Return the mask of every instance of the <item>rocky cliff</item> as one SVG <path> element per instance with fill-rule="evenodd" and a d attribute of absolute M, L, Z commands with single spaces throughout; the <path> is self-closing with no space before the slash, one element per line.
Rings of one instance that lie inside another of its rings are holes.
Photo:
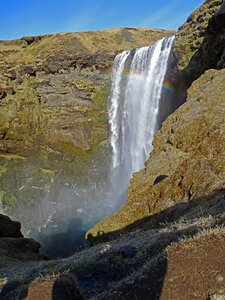
<path fill-rule="evenodd" d="M 67 33 L 34 37 L 27 37 L 13 41 L 1 41 L 0 46 L 1 68 L 1 84 L 0 88 L 1 100 L 1 142 L 0 147 L 1 151 L 23 155 L 38 147 L 48 153 L 67 152 L 86 151 L 91 150 L 94 146 L 107 138 L 106 105 L 106 98 L 112 63 L 116 53 L 128 49 L 149 44 L 170 33 L 165 31 L 144 29 L 137 30 L 125 28 L 99 32 Z"/>
<path fill-rule="evenodd" d="M 224 68 L 224 51 L 225 53 L 224 44 L 224 5 L 223 0 L 217 1 L 209 0 L 204 2 L 202 6 L 201 6 L 192 13 L 187 20 L 179 29 L 177 33 L 173 51 L 177 61 L 174 72 L 175 88 L 181 88 L 185 90 L 190 86 L 193 81 L 203 74 L 206 69 L 219 69 Z"/>
<path fill-rule="evenodd" d="M 225 71 L 212 70 L 204 71 L 210 68 L 224 68 L 223 61 L 225 50 L 223 41 L 225 25 L 224 20 L 224 4 L 220 7 L 222 1 L 207 1 L 190 16 L 187 22 L 180 29 L 177 35 L 177 40 L 173 50 L 178 59 L 177 71 L 181 80 L 186 80 L 184 86 L 189 87 L 192 79 L 193 83 L 187 92 L 187 101 L 163 123 L 162 129 L 156 134 L 153 143 L 154 149 L 145 165 L 144 169 L 133 175 L 127 194 L 128 200 L 119 212 L 97 224 L 89 233 L 89 235 L 98 236 L 99 232 L 107 233 L 122 229 L 138 220 L 160 212 L 177 203 L 195 201 L 217 191 L 224 189 L 225 177 L 224 143 L 225 135 L 224 111 L 225 107 L 224 102 L 225 96 L 223 87 L 225 78 Z M 212 43 L 216 47 L 209 47 Z"/>

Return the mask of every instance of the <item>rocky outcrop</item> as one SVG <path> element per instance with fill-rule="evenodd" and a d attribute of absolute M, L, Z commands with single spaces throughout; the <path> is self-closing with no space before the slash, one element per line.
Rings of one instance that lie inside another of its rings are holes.
<path fill-rule="evenodd" d="M 177 33 L 174 48 L 174 52 L 176 53 L 178 60 L 178 69 L 181 70 L 186 69 L 190 61 L 195 54 L 201 48 L 202 44 L 207 37 L 206 37 L 212 30 L 211 25 L 212 27 L 212 18 L 215 14 L 220 8 L 224 0 L 207 0 L 190 15 L 187 20 L 179 29 Z M 221 36 L 223 34 L 220 32 Z M 196 68 L 200 66 L 196 66 Z"/>
<path fill-rule="evenodd" d="M 13 221 L 8 217 L 4 215 L 0 214 L 0 238 L 11 237 L 15 238 L 19 238 L 22 237 L 21 228 L 21 226 L 19 222 Z"/>
<path fill-rule="evenodd" d="M 173 50 L 177 63 L 173 71 L 173 79 L 175 88 L 179 88 L 185 91 L 191 84 L 195 80 L 204 73 L 205 70 L 212 69 L 219 69 L 224 68 L 224 54 L 225 56 L 224 37 L 225 28 L 224 5 L 223 0 L 206 0 L 202 5 L 191 14 L 187 20 L 187 22 L 180 27 L 177 33 Z"/>
<path fill-rule="evenodd" d="M 31 239 L 24 238 L 20 230 L 21 226 L 19 222 L 12 221 L 10 218 L 4 215 L 0 214 L 0 268 L 12 267 L 12 266 L 22 262 L 31 261 L 35 261 L 43 259 L 44 257 L 43 255 L 39 254 L 39 250 L 41 245 L 37 242 Z"/>

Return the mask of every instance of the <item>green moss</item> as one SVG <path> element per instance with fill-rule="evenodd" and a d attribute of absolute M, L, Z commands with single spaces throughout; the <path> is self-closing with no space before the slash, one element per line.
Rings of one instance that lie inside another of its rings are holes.
<path fill-rule="evenodd" d="M 96 90 L 96 86 L 92 81 L 88 80 L 76 80 L 75 83 L 76 88 L 80 90 L 83 90 L 93 92 Z"/>
<path fill-rule="evenodd" d="M 15 206 L 17 201 L 16 197 L 10 193 L 4 192 L 5 191 L 0 191 L 0 212 L 5 212 Z"/>
<path fill-rule="evenodd" d="M 7 161 L 20 160 L 26 160 L 26 158 L 22 156 L 16 154 L 6 153 L 0 153 L 0 158 L 1 158 Z"/>
<path fill-rule="evenodd" d="M 49 177 L 53 177 L 55 174 L 55 172 L 53 170 L 49 169 L 40 168 L 41 173 L 45 176 Z"/>
<path fill-rule="evenodd" d="M 5 174 L 7 173 L 7 168 L 4 166 L 0 166 L 0 177 Z"/>
<path fill-rule="evenodd" d="M 90 110 L 88 116 L 94 123 L 99 123 L 106 124 L 107 122 L 107 98 L 109 94 L 109 87 L 107 86 L 102 86 L 104 87 L 100 87 L 92 97 L 93 103 L 93 105 Z"/>

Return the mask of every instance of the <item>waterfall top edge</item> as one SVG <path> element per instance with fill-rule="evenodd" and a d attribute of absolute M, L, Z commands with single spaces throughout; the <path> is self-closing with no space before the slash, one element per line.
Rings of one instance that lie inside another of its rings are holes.
<path fill-rule="evenodd" d="M 125 50 L 117 54 L 116 57 L 117 57 L 124 54 L 129 54 L 133 51 L 137 51 L 141 49 L 144 49 L 142 50 L 146 49 L 146 50 L 154 46 L 158 43 L 160 42 L 169 39 L 167 40 L 171 39 L 172 44 L 173 43 L 176 37 L 175 35 L 171 35 L 171 36 L 164 37 L 160 39 L 154 43 L 147 46 L 139 47 L 128 50 Z"/>

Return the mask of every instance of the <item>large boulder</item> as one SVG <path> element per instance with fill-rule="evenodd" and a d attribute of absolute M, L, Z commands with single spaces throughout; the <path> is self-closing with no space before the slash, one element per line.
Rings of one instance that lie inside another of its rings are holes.
<path fill-rule="evenodd" d="M 21 228 L 21 226 L 19 222 L 13 221 L 7 216 L 0 214 L 0 238 L 12 237 L 13 238 L 18 238 L 22 237 Z"/>
<path fill-rule="evenodd" d="M 24 238 L 20 230 L 21 226 L 19 222 L 12 221 L 10 218 L 4 215 L 0 214 L 0 268 L 5 268 L 22 262 L 39 260 L 45 257 L 38 252 L 41 246 L 39 243 L 31 239 Z"/>

